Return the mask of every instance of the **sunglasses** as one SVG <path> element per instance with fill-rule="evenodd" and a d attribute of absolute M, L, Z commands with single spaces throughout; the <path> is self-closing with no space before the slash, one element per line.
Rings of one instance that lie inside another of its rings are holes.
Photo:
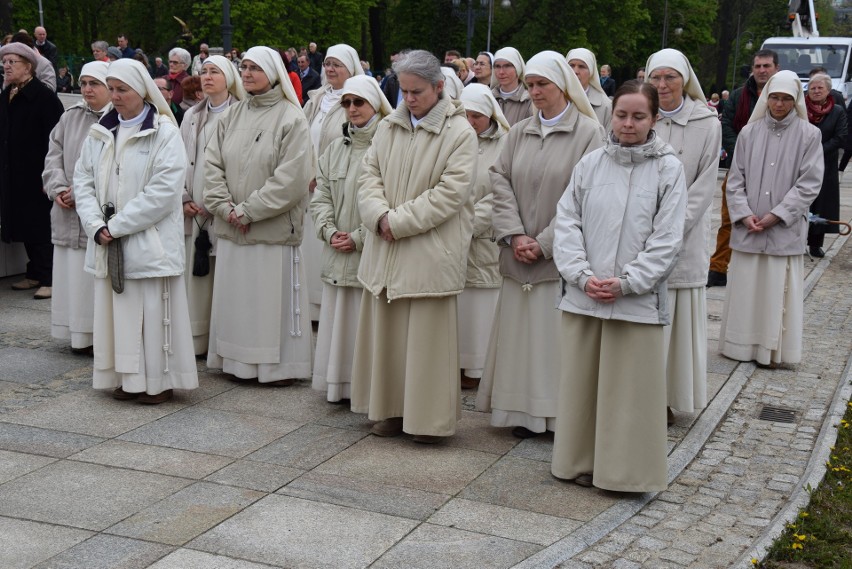
<path fill-rule="evenodd" d="M 363 99 L 348 99 L 342 100 L 340 104 L 343 108 L 348 109 L 352 104 L 357 108 L 361 107 L 367 102 Z"/>

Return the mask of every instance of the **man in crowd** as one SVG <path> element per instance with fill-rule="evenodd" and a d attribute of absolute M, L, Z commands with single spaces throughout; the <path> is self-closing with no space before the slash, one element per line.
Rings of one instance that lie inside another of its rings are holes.
<path fill-rule="evenodd" d="M 39 26 L 35 28 L 34 33 L 35 46 L 41 55 L 49 61 L 56 71 L 57 59 L 57 46 L 48 40 L 47 39 L 47 33 L 44 27 Z"/>
<path fill-rule="evenodd" d="M 611 76 L 611 69 L 609 65 L 605 64 L 600 67 L 600 83 L 605 93 L 608 97 L 613 98 L 616 90 L 616 85 L 615 81 Z"/>
<path fill-rule="evenodd" d="M 165 77 L 158 77 L 153 80 L 168 104 L 179 125 L 182 121 L 184 112 L 179 105 L 173 101 L 173 81 Z"/>
<path fill-rule="evenodd" d="M 760 50 L 753 56 L 752 74 L 743 86 L 737 89 L 730 95 L 725 103 L 721 119 L 722 129 L 722 143 L 728 157 L 726 163 L 730 166 L 739 133 L 748 122 L 763 88 L 771 77 L 780 70 L 777 53 L 771 50 Z M 731 230 L 731 223 L 727 206 L 726 193 L 727 177 L 722 185 L 721 225 L 718 230 L 716 249 L 711 257 L 708 277 L 707 286 L 726 286 L 728 266 L 731 256 L 730 240 Z M 725 94 L 724 90 L 722 94 L 724 100 Z"/>
<path fill-rule="evenodd" d="M 191 75 L 196 76 L 200 75 L 202 66 L 204 62 L 209 56 L 209 47 L 207 43 L 202 43 L 199 47 L 199 53 L 193 58 L 191 66 Z"/>
<path fill-rule="evenodd" d="M 319 74 L 321 70 L 324 58 L 324 54 L 318 51 L 316 42 L 311 42 L 309 45 L 308 58 L 310 63 L 310 67 Z"/>
<path fill-rule="evenodd" d="M 125 34 L 120 34 L 117 38 L 117 45 L 118 49 L 121 53 L 121 58 L 133 58 L 135 55 L 135 50 L 129 46 L 129 41 Z"/>
<path fill-rule="evenodd" d="M 163 77 L 168 76 L 168 68 L 165 66 L 161 57 L 156 57 L 155 59 L 154 74 L 154 78 Z"/>
<path fill-rule="evenodd" d="M 461 53 L 456 50 L 449 50 L 445 52 L 444 61 L 445 64 L 449 64 L 456 60 L 461 58 Z"/>
<path fill-rule="evenodd" d="M 302 91 L 304 103 L 307 103 L 310 91 L 321 87 L 321 80 L 320 76 L 315 70 L 310 67 L 310 61 L 306 55 L 302 55 L 298 57 L 299 76 L 302 84 Z"/>

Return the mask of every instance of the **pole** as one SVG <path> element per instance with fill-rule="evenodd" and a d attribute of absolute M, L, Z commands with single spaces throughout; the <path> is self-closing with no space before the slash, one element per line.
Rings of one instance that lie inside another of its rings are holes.
<path fill-rule="evenodd" d="M 740 44 L 740 32 L 741 14 L 738 16 L 737 31 L 735 52 L 734 63 L 732 73 L 731 93 L 734 91 L 735 85 L 735 78 L 737 69 L 739 48 Z"/>
<path fill-rule="evenodd" d="M 232 35 L 233 27 L 230 20 L 230 4 L 229 0 L 223 0 L 222 7 L 223 13 L 222 26 L 223 51 L 226 53 L 230 52 L 232 48 Z"/>
<path fill-rule="evenodd" d="M 42 0 L 39 0 L 38 4 L 39 8 L 39 14 L 40 26 L 44 28 L 44 16 L 43 9 Z"/>
<path fill-rule="evenodd" d="M 489 0 L 488 25 L 487 42 L 487 46 L 486 51 L 491 52 L 491 46 L 490 46 L 492 26 L 494 0 Z"/>
<path fill-rule="evenodd" d="M 663 29 L 662 36 L 661 49 L 665 49 L 667 43 L 668 25 L 668 0 L 666 0 L 664 7 L 664 16 Z"/>
<path fill-rule="evenodd" d="M 470 57 L 471 51 L 471 47 L 473 32 L 473 13 L 472 4 L 473 0 L 468 0 L 467 9 L 467 27 L 466 50 L 466 57 Z"/>

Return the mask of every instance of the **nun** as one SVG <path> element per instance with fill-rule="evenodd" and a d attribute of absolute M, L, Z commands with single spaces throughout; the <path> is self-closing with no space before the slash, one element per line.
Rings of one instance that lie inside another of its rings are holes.
<path fill-rule="evenodd" d="M 308 311 L 300 247 L 313 163 L 307 122 L 279 54 L 270 48 L 257 45 L 246 52 L 241 63 L 243 86 L 247 93 L 245 98 L 235 104 L 219 119 L 215 135 L 207 144 L 205 174 L 204 206 L 214 217 L 214 230 L 218 239 L 207 365 L 233 375 L 236 380 L 253 381 L 272 386 L 291 386 L 295 379 L 311 377 L 311 327 L 304 317 Z"/>
<path fill-rule="evenodd" d="M 207 146 L 215 134 L 218 121 L 229 107 L 245 97 L 245 92 L 237 72 L 232 63 L 222 56 L 214 55 L 206 58 L 201 66 L 200 77 L 203 99 L 187 111 L 181 124 L 181 134 L 189 160 L 183 195 L 183 206 L 186 261 L 185 279 L 186 283 L 195 355 L 203 355 L 208 352 L 209 334 L 215 267 L 215 235 L 213 231 L 213 215 L 203 206 L 203 196 Z"/>
<path fill-rule="evenodd" d="M 89 239 L 86 254 L 86 271 L 94 274 L 94 361 L 93 382 L 95 389 L 112 389 L 114 398 L 155 405 L 172 399 L 174 389 L 190 390 L 198 387 L 184 279 L 184 247 L 181 197 L 187 161 L 177 124 L 166 102 L 143 65 L 134 59 L 121 59 L 111 63 L 105 75 L 114 106 L 92 128 L 83 145 L 73 180 L 78 215 Z"/>
<path fill-rule="evenodd" d="M 450 99 L 459 100 L 462 92 L 465 87 L 464 83 L 458 78 L 455 72 L 455 68 L 451 66 L 441 65 L 441 71 L 444 76 L 444 92 Z"/>
<path fill-rule="evenodd" d="M 494 54 L 494 64 L 491 83 L 492 92 L 510 126 L 532 116 L 533 112 L 533 105 L 524 82 L 525 70 L 525 62 L 518 50 L 512 47 L 503 47 Z"/>
<path fill-rule="evenodd" d="M 577 76 L 599 121 L 607 133 L 610 129 L 612 113 L 612 103 L 601 85 L 595 54 L 590 50 L 583 48 L 576 48 L 569 51 L 566 56 L 566 60 Z"/>

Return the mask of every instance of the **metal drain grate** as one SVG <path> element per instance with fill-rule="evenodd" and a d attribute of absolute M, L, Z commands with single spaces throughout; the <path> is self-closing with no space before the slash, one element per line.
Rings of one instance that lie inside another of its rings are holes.
<path fill-rule="evenodd" d="M 786 423 L 795 423 L 795 417 L 796 411 L 794 410 L 764 405 L 759 414 L 758 419 L 771 422 Z"/>

